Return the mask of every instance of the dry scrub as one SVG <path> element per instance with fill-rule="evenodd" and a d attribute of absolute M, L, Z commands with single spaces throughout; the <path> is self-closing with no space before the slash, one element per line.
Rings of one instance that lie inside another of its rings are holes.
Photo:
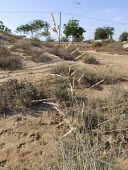
<path fill-rule="evenodd" d="M 6 114 L 6 110 L 9 114 L 12 110 L 13 112 L 17 109 L 19 109 L 27 107 L 31 107 L 33 103 L 30 102 L 33 100 L 37 100 L 41 99 L 45 97 L 43 92 L 40 91 L 30 83 L 24 84 L 26 83 L 18 83 L 18 81 L 16 80 L 10 80 L 4 83 L 0 86 L 0 96 L 1 94 L 0 101 L 0 112 L 4 114 Z"/>
<path fill-rule="evenodd" d="M 15 70 L 23 68 L 22 67 L 22 63 L 20 59 L 19 57 L 18 59 L 18 57 L 11 54 L 11 52 L 9 52 L 6 48 L 2 47 L 0 47 L 0 68 L 4 70 Z"/>

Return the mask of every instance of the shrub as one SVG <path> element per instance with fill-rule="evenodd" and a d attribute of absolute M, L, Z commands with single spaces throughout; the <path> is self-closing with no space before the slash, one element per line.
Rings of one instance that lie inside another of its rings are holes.
<path fill-rule="evenodd" d="M 107 52 L 112 54 L 116 54 L 114 53 L 121 55 L 127 55 L 128 53 L 128 49 L 127 48 L 123 48 L 123 43 L 121 42 L 113 42 L 109 43 L 102 43 L 102 46 L 96 46 L 96 50 L 103 52 Z M 95 49 L 95 46 L 94 47 Z"/>
<path fill-rule="evenodd" d="M 85 56 L 82 57 L 82 61 L 85 63 L 90 64 L 99 64 L 99 62 L 91 55 L 87 53 L 83 55 Z"/>
<path fill-rule="evenodd" d="M 89 100 L 88 101 L 83 109 L 83 112 L 81 112 L 81 108 L 79 105 L 79 113 L 77 109 L 75 112 L 75 117 L 76 125 L 72 120 L 71 125 L 77 127 L 77 131 L 74 133 L 68 133 L 68 135 L 63 137 L 58 143 L 57 147 L 58 155 L 58 160 L 57 164 L 60 166 L 54 169 L 71 169 L 75 170 L 80 169 L 86 169 L 90 170 L 94 169 L 103 170 L 101 169 L 108 170 L 108 169 L 115 170 L 119 170 L 123 168 L 119 165 L 119 161 L 123 159 L 127 160 L 127 150 L 126 152 L 127 144 L 127 127 L 128 119 L 126 119 L 127 113 L 126 111 L 124 115 L 124 108 L 128 107 L 126 98 L 127 92 L 117 88 L 114 92 L 112 89 L 112 94 L 102 99 L 98 98 L 97 99 Z M 116 96 L 120 96 L 117 100 Z M 117 158 L 118 155 L 118 160 Z"/>
<path fill-rule="evenodd" d="M 27 50 L 31 48 L 32 46 L 30 41 L 26 40 L 18 40 L 20 41 L 16 42 L 12 48 L 12 50 L 18 49 Z"/>
<path fill-rule="evenodd" d="M 33 59 L 31 60 L 37 63 L 44 62 L 48 62 L 52 61 L 52 59 L 49 55 L 48 53 L 45 53 L 38 56 L 34 56 L 34 54 L 31 59 Z"/>
<path fill-rule="evenodd" d="M 61 102 L 65 102 L 70 101 L 71 96 L 69 90 L 69 86 L 66 82 L 65 79 L 63 82 L 59 82 L 56 87 L 55 90 L 55 97 Z"/>
<path fill-rule="evenodd" d="M 94 42 L 92 43 L 93 47 L 97 48 L 98 47 L 102 47 L 102 42 Z"/>
<path fill-rule="evenodd" d="M 21 69 L 22 67 L 22 63 L 20 59 L 21 58 L 19 58 L 16 56 L 12 56 L 12 55 L 6 48 L 0 47 L 0 68 L 4 70 L 12 70 Z"/>
<path fill-rule="evenodd" d="M 77 56 L 81 54 L 77 51 L 75 51 L 75 48 L 70 48 L 66 49 L 62 47 L 58 46 L 57 48 L 54 48 L 53 54 L 60 57 L 61 58 L 65 60 L 69 60 L 74 61 Z"/>
<path fill-rule="evenodd" d="M 75 70 L 72 66 L 64 64 L 59 64 L 61 65 L 57 65 L 57 66 L 53 68 L 52 72 L 53 74 L 57 74 L 68 77 L 69 76 L 71 76 L 69 75 L 75 71 Z"/>
<path fill-rule="evenodd" d="M 103 45 L 109 44 L 110 43 L 114 43 L 116 41 L 112 39 L 107 39 L 102 41 Z"/>
<path fill-rule="evenodd" d="M 0 96 L 1 94 L 0 102 L 0 106 L 1 110 L 4 109 L 9 108 L 7 109 L 13 110 L 26 107 L 29 107 L 33 105 L 31 102 L 33 100 L 37 100 L 44 97 L 42 93 L 30 83 L 18 83 L 18 81 L 16 80 L 10 80 L 4 83 L 0 86 Z"/>
<path fill-rule="evenodd" d="M 8 42 L 12 44 L 12 43 L 16 43 L 18 40 L 22 39 L 22 37 L 10 34 L 8 34 L 7 39 Z"/>

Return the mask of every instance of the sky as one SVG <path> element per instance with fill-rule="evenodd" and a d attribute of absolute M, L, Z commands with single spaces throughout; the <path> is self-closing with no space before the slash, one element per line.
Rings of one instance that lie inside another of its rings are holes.
<path fill-rule="evenodd" d="M 63 31 L 63 25 L 69 21 L 71 19 L 75 19 L 79 20 L 79 24 L 86 30 L 86 33 L 84 33 L 85 40 L 92 39 L 94 38 L 94 33 L 96 28 L 99 27 L 108 26 L 113 27 L 115 28 L 115 32 L 114 39 L 116 39 L 117 40 L 120 34 L 125 31 L 128 31 L 128 19 L 127 21 L 128 15 L 128 0 L 1 0 L 0 11 L 0 21 L 3 21 L 5 25 L 11 29 L 14 34 L 16 29 L 19 25 L 25 24 L 36 19 L 40 19 L 48 22 L 51 26 L 51 28 L 53 24 L 51 16 L 51 12 L 53 13 L 56 20 L 56 22 L 59 26 L 59 13 L 62 12 L 62 33 Z M 56 38 L 56 34 L 51 30 L 51 36 L 55 38 Z M 81 3 L 78 5 L 76 1 Z"/>

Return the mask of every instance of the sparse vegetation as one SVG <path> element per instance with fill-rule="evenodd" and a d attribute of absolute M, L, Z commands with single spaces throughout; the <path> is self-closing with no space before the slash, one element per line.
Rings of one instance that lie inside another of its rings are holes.
<path fill-rule="evenodd" d="M 20 59 L 19 57 L 18 59 L 18 57 L 11 54 L 6 48 L 2 47 L 0 47 L 0 68 L 4 70 L 15 70 L 23 68 L 22 67 L 22 63 Z"/>
<path fill-rule="evenodd" d="M 10 80 L 4 83 L 0 86 L 0 92 L 1 96 L 0 101 L 0 112 L 4 113 L 6 110 L 10 110 L 15 111 L 15 109 L 19 109 L 21 108 L 28 107 L 32 106 L 32 105 L 31 101 L 34 100 L 42 99 L 44 94 L 41 94 L 41 92 L 39 92 L 37 88 L 36 88 L 30 83 L 18 83 L 18 81 L 16 80 Z"/>
<path fill-rule="evenodd" d="M 48 43 L 31 40 L 20 40 L 14 37 L 14 41 L 9 41 L 14 45 L 9 52 L 5 47 L 0 47 L 0 68 L 2 69 L 0 83 L 0 117 L 1 121 L 6 121 L 6 124 L 0 125 L 4 127 L 1 132 L 0 144 L 1 152 L 9 155 L 8 158 L 0 162 L 0 167 L 13 169 L 21 167 L 23 169 L 28 169 L 79 170 L 93 170 L 122 170 L 123 161 L 127 161 L 128 123 L 128 100 L 127 77 L 127 70 L 123 70 L 122 65 L 126 62 L 119 59 L 122 63 L 115 61 L 114 55 L 108 55 L 110 59 L 108 63 L 105 59 L 105 55 L 88 51 L 81 55 L 84 50 L 92 47 L 92 43 L 88 48 L 85 44 L 75 44 L 69 45 Z M 122 47 L 123 43 L 114 41 L 111 39 L 93 43 L 94 50 L 125 54 L 127 54 L 127 50 Z M 15 162 L 19 165 L 15 166 L 10 155 L 12 150 L 20 158 Z M 3 70 L 12 70 L 21 68 L 25 61 L 26 66 L 24 70 L 19 70 L 16 72 L 8 72 Z M 58 56 L 54 62 L 52 54 Z M 15 53 L 20 54 L 21 58 L 15 57 Z M 45 64 L 36 64 L 44 61 Z M 19 59 L 15 61 L 11 58 Z M 8 115 L 13 113 L 13 117 Z M 77 59 L 78 55 L 82 57 Z M 112 66 L 107 64 L 111 62 Z M 10 78 L 17 78 L 17 80 Z M 114 59 L 114 65 L 112 63 Z"/>
<path fill-rule="evenodd" d="M 37 56 L 33 55 L 31 59 L 33 59 L 31 60 L 37 63 L 41 63 L 42 62 L 47 63 L 52 61 L 52 57 L 51 59 L 50 54 L 46 53 L 44 53 L 38 56 L 37 54 Z"/>
<path fill-rule="evenodd" d="M 27 50 L 31 48 L 32 46 L 31 42 L 26 40 L 18 40 L 20 41 L 16 42 L 12 48 L 12 50 L 18 49 Z"/>
<path fill-rule="evenodd" d="M 97 42 L 93 43 L 93 45 L 94 49 L 100 52 L 107 52 L 112 54 L 127 55 L 128 53 L 128 49 L 127 48 L 123 48 L 123 43 L 121 42 L 113 42 L 113 41 L 109 43 L 107 43 L 104 41 L 102 42 Z"/>
<path fill-rule="evenodd" d="M 63 59 L 66 60 L 74 61 L 76 57 L 78 57 L 79 54 L 80 56 L 80 52 L 74 50 L 77 50 L 74 48 L 70 48 L 66 49 L 63 47 L 59 46 L 55 48 L 54 47 L 54 51 L 52 53 L 57 56 L 58 56 Z"/>
<path fill-rule="evenodd" d="M 85 56 L 82 57 L 82 61 L 85 63 L 90 64 L 99 64 L 99 62 L 95 59 L 96 58 L 91 55 L 87 53 L 83 55 Z"/>

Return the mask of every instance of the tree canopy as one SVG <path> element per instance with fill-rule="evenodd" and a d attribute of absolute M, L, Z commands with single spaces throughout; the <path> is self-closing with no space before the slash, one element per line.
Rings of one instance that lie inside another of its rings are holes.
<path fill-rule="evenodd" d="M 11 29 L 10 29 L 4 25 L 2 21 L 0 21 L 0 32 L 5 33 L 11 33 Z"/>
<path fill-rule="evenodd" d="M 119 40 L 122 41 L 128 41 L 128 32 L 124 32 L 120 35 Z"/>
<path fill-rule="evenodd" d="M 78 38 L 84 35 L 82 34 L 85 32 L 86 32 L 83 27 L 80 27 L 79 25 L 79 21 L 77 20 L 68 20 L 70 21 L 66 24 L 64 24 L 64 29 L 63 33 L 67 36 L 65 37 L 72 36 L 72 40 L 73 42 L 74 38 Z"/>
<path fill-rule="evenodd" d="M 27 34 L 31 33 L 32 39 L 35 32 L 36 33 L 40 31 L 42 30 L 40 29 L 43 29 L 47 31 L 48 31 L 48 30 L 50 26 L 46 21 L 38 20 L 33 20 L 35 21 L 30 21 L 30 22 L 24 25 L 22 25 L 18 27 L 17 27 L 16 31 L 19 32 L 24 32 L 22 33 Z"/>
<path fill-rule="evenodd" d="M 95 32 L 94 37 L 95 41 L 96 40 L 102 39 L 100 40 L 107 39 L 112 39 L 115 31 L 114 27 L 98 27 Z"/>

